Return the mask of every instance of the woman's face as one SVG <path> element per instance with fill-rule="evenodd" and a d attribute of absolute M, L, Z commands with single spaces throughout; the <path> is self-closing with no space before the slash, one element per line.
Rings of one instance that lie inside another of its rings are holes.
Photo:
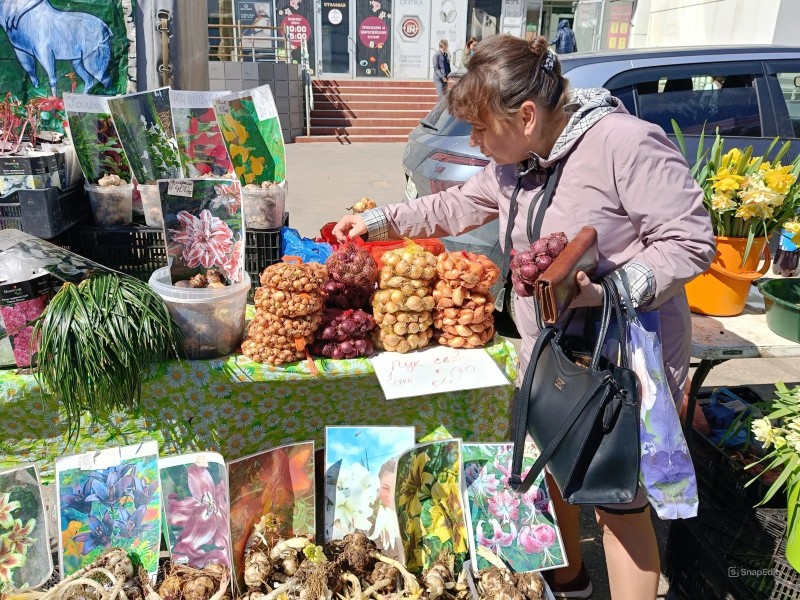
<path fill-rule="evenodd" d="M 494 159 L 496 163 L 501 165 L 516 164 L 527 158 L 529 145 L 520 119 L 515 118 L 510 122 L 503 122 L 501 128 L 496 128 L 487 123 L 472 122 L 472 132 L 470 136 L 470 145 L 480 148 L 481 152 L 488 157 Z"/>
<path fill-rule="evenodd" d="M 378 498 L 383 506 L 391 509 L 395 507 L 394 498 L 394 490 L 395 480 L 394 473 L 386 471 L 380 478 L 380 485 L 378 493 Z"/>

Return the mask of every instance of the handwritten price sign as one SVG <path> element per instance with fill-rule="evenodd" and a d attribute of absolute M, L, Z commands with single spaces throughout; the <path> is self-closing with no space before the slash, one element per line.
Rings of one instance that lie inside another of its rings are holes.
<path fill-rule="evenodd" d="M 509 381 L 491 357 L 482 349 L 461 350 L 440 346 L 437 346 L 405 354 L 385 352 L 376 355 L 370 359 L 381 386 L 387 399 L 421 396 L 436 393 L 509 385 Z"/>

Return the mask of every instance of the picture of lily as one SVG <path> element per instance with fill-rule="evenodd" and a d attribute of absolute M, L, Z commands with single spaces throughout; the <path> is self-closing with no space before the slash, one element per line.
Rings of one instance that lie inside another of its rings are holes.
<path fill-rule="evenodd" d="M 180 224 L 180 229 L 171 229 L 172 243 L 180 246 L 181 255 L 188 268 L 202 266 L 207 269 L 222 265 L 231 249 L 233 233 L 225 222 L 217 217 L 213 216 L 209 210 L 202 210 L 198 218 L 186 211 L 182 211 L 176 216 Z"/>
<path fill-rule="evenodd" d="M 546 484 L 542 473 L 529 491 L 521 495 L 511 490 L 508 482 L 510 477 L 513 446 L 509 444 L 464 444 L 462 448 L 470 527 L 473 544 L 471 560 L 475 561 L 479 568 L 487 568 L 489 563 L 474 552 L 474 546 L 482 546 L 493 552 L 517 572 L 521 572 L 554 568 L 565 564 L 565 555 Z M 532 445 L 526 448 L 522 471 L 525 477 L 538 453 Z"/>
<path fill-rule="evenodd" d="M 106 510 L 99 519 L 93 515 L 89 515 L 88 520 L 88 532 L 76 535 L 73 539 L 77 542 L 84 544 L 81 552 L 83 556 L 87 555 L 97 548 L 106 549 L 111 545 L 112 537 L 114 532 L 110 512 Z"/>
<path fill-rule="evenodd" d="M 166 499 L 165 507 L 167 528 L 166 537 L 173 560 L 201 569 L 210 562 L 230 566 L 229 503 L 224 461 L 220 455 L 213 453 L 200 453 L 162 459 L 160 465 L 162 482 Z"/>
<path fill-rule="evenodd" d="M 40 586 L 49 579 L 53 569 L 40 486 L 38 480 L 38 476 L 35 466 L 0 473 L 0 597 L 7 590 Z"/>

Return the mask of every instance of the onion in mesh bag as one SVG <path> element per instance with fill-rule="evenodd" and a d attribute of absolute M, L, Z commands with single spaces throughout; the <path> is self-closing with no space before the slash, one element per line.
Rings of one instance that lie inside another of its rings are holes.
<path fill-rule="evenodd" d="M 328 307 L 341 309 L 365 309 L 369 307 L 371 297 L 375 287 L 374 283 L 363 286 L 352 286 L 330 279 L 323 288 L 327 295 L 326 304 Z"/>
<path fill-rule="evenodd" d="M 348 310 L 326 309 L 323 314 L 322 323 L 318 331 L 317 338 L 321 340 L 341 342 L 347 340 L 358 338 L 362 338 L 375 327 L 375 322 L 372 316 L 361 310 Z"/>
<path fill-rule="evenodd" d="M 336 342 L 318 340 L 311 346 L 311 352 L 313 355 L 336 359 L 350 359 L 371 354 L 374 349 L 372 341 L 368 338 L 357 338 Z"/>
<path fill-rule="evenodd" d="M 328 272 L 326 266 L 318 263 L 282 262 L 266 267 L 260 276 L 260 282 L 262 286 L 275 289 L 299 292 L 310 292 L 320 290 L 328 279 Z"/>
<path fill-rule="evenodd" d="M 324 295 L 320 292 L 294 292 L 282 290 L 275 290 L 265 287 L 259 287 L 254 294 L 254 304 L 257 310 L 267 311 L 277 316 L 294 318 L 307 315 L 321 311 L 324 303 Z"/>
<path fill-rule="evenodd" d="M 437 258 L 437 271 L 441 280 L 448 282 L 453 287 L 462 286 L 468 288 L 479 288 L 488 290 L 499 278 L 499 269 L 493 262 L 483 255 L 462 251 L 440 254 Z"/>
<path fill-rule="evenodd" d="M 338 249 L 326 260 L 325 264 L 332 279 L 348 286 L 370 286 L 376 283 L 378 275 L 378 267 L 368 251 L 349 241 Z"/>

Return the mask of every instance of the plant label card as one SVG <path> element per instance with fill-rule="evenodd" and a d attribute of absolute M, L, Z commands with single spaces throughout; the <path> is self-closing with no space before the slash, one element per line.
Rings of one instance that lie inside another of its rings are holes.
<path fill-rule="evenodd" d="M 172 116 L 182 165 L 186 176 L 191 177 L 212 176 L 217 177 L 232 176 L 234 171 L 213 108 L 213 100 L 231 92 L 185 91 L 170 90 Z"/>
<path fill-rule="evenodd" d="M 230 527 L 230 517 L 226 467 L 222 456 L 212 452 L 202 452 L 159 459 L 164 514 L 165 538 L 173 562 L 202 569 L 206 564 L 215 563 L 230 567 L 231 562 Z"/>
<path fill-rule="evenodd" d="M 265 536 L 273 539 L 306 536 L 313 538 L 315 530 L 314 442 L 302 442 L 283 446 L 229 462 L 228 473 L 231 508 L 231 537 L 233 552 L 233 571 L 241 587 L 244 568 L 244 554 L 246 543 L 253 530 L 253 526 L 264 518 L 266 523 Z"/>
<path fill-rule="evenodd" d="M 270 182 L 280 183 L 284 181 L 286 176 L 285 149 L 280 121 L 274 99 L 269 84 L 256 88 L 219 97 L 213 100 L 215 113 L 236 175 L 242 185 Z"/>
<path fill-rule="evenodd" d="M 35 465 L 24 468 L 0 473 L 0 594 L 11 589 L 36 588 L 47 582 L 53 572 L 53 564 L 49 541 L 46 516 L 38 474 Z"/>
<path fill-rule="evenodd" d="M 429 569 L 436 561 L 442 552 L 448 552 L 454 557 L 456 572 L 460 571 L 461 566 L 468 556 L 468 533 L 463 501 L 461 482 L 461 439 L 451 439 L 432 442 L 415 446 L 401 455 L 398 462 L 395 489 L 395 503 L 402 541 L 406 567 L 410 572 L 418 574 Z"/>
<path fill-rule="evenodd" d="M 483 349 L 456 349 L 443 346 L 435 346 L 404 354 L 392 352 L 381 352 L 369 358 L 387 400 L 453 391 L 509 385 L 509 381 L 488 353 Z"/>
<path fill-rule="evenodd" d="M 207 274 L 210 269 L 217 269 L 229 283 L 239 283 L 244 277 L 244 254 L 245 236 L 241 203 L 241 192 L 239 182 L 231 179 L 206 179 L 158 181 L 164 225 L 164 231 L 170 265 L 172 283 L 189 279 L 198 273 Z"/>
<path fill-rule="evenodd" d="M 153 184 L 160 179 L 179 178 L 183 176 L 177 142 L 173 125 L 169 91 L 168 87 L 107 99 L 108 103 L 122 146 L 125 150 L 132 172 L 138 183 Z"/>
<path fill-rule="evenodd" d="M 398 458 L 401 454 L 415 445 L 415 427 L 347 426 L 326 427 L 325 462 L 325 542 L 340 539 L 350 533 L 361 532 L 375 542 L 379 550 L 388 556 L 403 561 L 402 546 L 395 507 L 394 490 Z"/>
<path fill-rule="evenodd" d="M 131 182 L 131 173 L 128 161 L 112 118 L 106 97 L 92 95 L 64 93 L 63 98 L 69 125 L 69 132 L 80 167 L 88 183 L 95 184 L 105 175 L 116 175 L 127 182 Z"/>
<path fill-rule="evenodd" d="M 537 571 L 567 566 L 567 559 L 543 471 L 526 494 L 521 495 L 513 491 L 508 483 L 513 453 L 513 444 L 463 444 L 462 453 L 469 519 L 471 561 L 479 570 L 492 566 L 476 553 L 477 546 L 483 546 L 498 556 L 515 572 Z M 528 444 L 523 462 L 523 478 L 539 454 L 534 445 Z"/>
<path fill-rule="evenodd" d="M 154 581 L 157 572 L 161 535 L 161 492 L 159 476 L 157 442 L 152 441 L 141 444 L 89 452 L 55 459 L 58 513 L 60 573 L 64 578 L 86 566 L 111 547 L 119 547 L 136 556 Z"/>

